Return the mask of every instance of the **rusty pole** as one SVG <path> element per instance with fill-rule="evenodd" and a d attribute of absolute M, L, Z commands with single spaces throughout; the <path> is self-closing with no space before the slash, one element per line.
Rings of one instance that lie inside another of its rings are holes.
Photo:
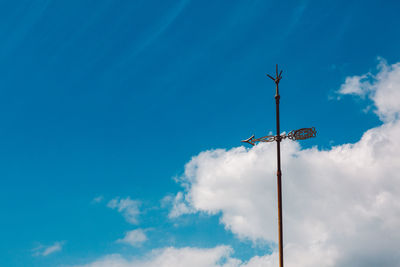
<path fill-rule="evenodd" d="M 282 77 L 282 70 L 278 74 L 278 65 L 276 65 L 276 77 L 273 77 L 267 74 L 268 77 L 275 81 L 276 87 L 275 102 L 276 100 L 276 135 L 270 135 L 257 138 L 254 135 L 247 139 L 242 141 L 243 142 L 248 143 L 254 146 L 257 142 L 272 142 L 276 141 L 277 145 L 277 185 L 278 205 L 279 247 L 279 266 L 282 267 L 284 266 L 283 261 L 283 227 L 282 204 L 282 186 L 281 179 L 282 175 L 281 168 L 281 164 L 280 145 L 281 141 L 287 138 L 293 141 L 299 140 L 303 140 L 311 138 L 316 137 L 316 131 L 314 127 L 308 128 L 303 128 L 296 130 L 291 131 L 287 134 L 280 134 L 280 125 L 279 106 L 280 102 L 279 87 L 279 83 Z"/>
<path fill-rule="evenodd" d="M 280 131 L 280 121 L 279 106 L 280 102 L 279 87 L 279 83 L 282 77 L 281 78 L 282 70 L 278 75 L 278 65 L 276 65 L 276 76 L 275 78 L 267 74 L 268 77 L 275 81 L 276 87 L 275 101 L 276 103 L 276 135 L 274 139 L 277 145 L 277 186 L 278 208 L 278 220 L 279 242 L 279 266 L 284 267 L 283 260 L 283 227 L 282 204 L 282 186 L 281 179 L 282 175 L 281 168 L 281 161 L 280 144 L 282 140 L 287 136 L 281 136 Z"/>
<path fill-rule="evenodd" d="M 281 140 L 280 131 L 280 125 L 279 106 L 280 102 L 279 87 L 279 82 L 281 78 L 281 72 L 278 76 L 278 65 L 276 65 L 276 78 L 274 79 L 276 86 L 276 92 L 275 96 L 276 106 L 276 136 L 279 138 L 276 138 L 277 150 L 277 185 L 278 207 L 278 215 L 279 247 L 279 266 L 282 267 L 284 266 L 283 261 L 283 225 L 282 220 L 283 222 L 282 213 L 282 196 L 281 175 L 282 177 L 281 168 L 281 161 L 280 144 Z"/>

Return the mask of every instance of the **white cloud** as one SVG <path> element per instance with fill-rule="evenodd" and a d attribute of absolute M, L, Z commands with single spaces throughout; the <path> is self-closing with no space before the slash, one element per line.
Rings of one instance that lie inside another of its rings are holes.
<path fill-rule="evenodd" d="M 185 201 L 185 196 L 182 192 L 178 192 L 175 197 L 168 196 L 164 197 L 162 201 L 162 205 L 165 206 L 168 204 L 172 207 L 170 212 L 168 216 L 170 217 L 168 218 L 175 218 L 180 216 L 183 214 L 187 214 L 194 213 L 197 211 L 189 205 L 188 205 L 186 199 Z"/>
<path fill-rule="evenodd" d="M 121 213 L 127 221 L 128 222 L 132 224 L 137 224 L 138 222 L 138 217 L 140 214 L 139 205 L 140 207 L 140 202 L 135 200 L 132 200 L 128 197 L 124 199 L 118 197 L 109 201 L 107 205 L 109 208 L 116 209 Z"/>
<path fill-rule="evenodd" d="M 232 250 L 230 247 L 224 246 L 220 246 L 210 249 L 186 248 L 181 248 L 179 249 L 171 247 L 153 251 L 142 259 L 134 259 L 128 260 L 119 255 L 110 255 L 82 267 L 161 267 L 233 267 L 238 266 L 239 261 L 230 257 Z"/>
<path fill-rule="evenodd" d="M 178 248 L 169 247 L 167 248 L 154 250 L 140 259 L 135 258 L 129 259 L 125 258 L 118 254 L 108 255 L 93 262 L 79 267 L 168 267 L 255 267 L 278 267 L 277 254 L 261 256 L 256 256 L 245 262 L 236 258 L 232 257 L 233 249 L 228 246 L 218 246 L 213 248 L 190 248 L 192 247 Z M 330 266 L 322 264 L 329 262 L 324 258 L 330 258 L 329 251 L 322 251 L 315 247 L 312 252 L 316 253 L 315 257 L 306 258 L 302 257 L 303 250 L 292 246 L 287 248 L 287 255 L 285 255 L 285 265 L 290 266 Z"/>
<path fill-rule="evenodd" d="M 370 85 L 368 81 L 368 76 L 369 78 L 370 74 L 366 74 L 361 76 L 357 76 L 347 77 L 344 84 L 342 84 L 340 89 L 338 92 L 341 94 L 350 94 L 355 95 L 364 96 L 368 93 L 368 89 Z"/>
<path fill-rule="evenodd" d="M 144 230 L 142 229 L 134 229 L 136 230 L 129 231 L 125 234 L 124 238 L 120 239 L 119 239 L 115 242 L 120 243 L 128 244 L 132 246 L 139 246 L 143 243 L 148 240 Z"/>
<path fill-rule="evenodd" d="M 357 76 L 352 80 L 346 78 L 346 84 L 339 90 L 344 94 L 364 94 L 372 100 L 376 108 L 375 112 L 385 124 L 365 132 L 360 141 L 353 144 L 346 144 L 334 147 L 330 150 L 302 149 L 297 142 L 286 141 L 282 142 L 283 174 L 283 188 L 285 259 L 293 262 L 297 266 L 399 266 L 400 228 L 400 140 L 400 123 L 398 119 L 400 110 L 400 63 L 389 66 L 382 59 L 378 67 L 379 72 L 368 80 L 363 80 L 366 75 Z M 202 152 L 191 160 L 185 167 L 185 172 L 182 178 L 184 190 L 176 195 L 177 203 L 171 211 L 171 217 L 193 211 L 215 214 L 221 213 L 221 224 L 241 238 L 253 240 L 277 240 L 275 153 L 275 146 L 270 144 L 261 144 L 250 149 L 239 147 L 228 150 L 220 149 Z M 266 260 L 264 256 L 251 261 Z"/>
<path fill-rule="evenodd" d="M 40 245 L 32 250 L 34 256 L 47 256 L 56 252 L 61 251 L 63 246 L 65 242 L 63 241 L 58 241 L 60 242 L 56 242 L 52 245 L 48 246 Z"/>
<path fill-rule="evenodd" d="M 344 85 L 343 84 L 338 92 L 341 94 L 350 94 L 362 96 L 368 95 L 368 96 L 374 103 L 376 108 L 375 112 L 383 122 L 390 122 L 399 118 L 400 108 L 400 62 L 389 66 L 383 58 L 379 58 L 379 63 L 377 67 L 378 71 L 376 75 L 369 73 L 359 76 L 347 77 Z"/>

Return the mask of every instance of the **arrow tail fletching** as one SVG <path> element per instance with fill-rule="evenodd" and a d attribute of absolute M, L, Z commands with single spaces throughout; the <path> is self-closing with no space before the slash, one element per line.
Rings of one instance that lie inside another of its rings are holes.
<path fill-rule="evenodd" d="M 292 140 L 303 140 L 311 138 L 316 137 L 316 133 L 315 127 L 310 127 L 312 128 L 303 128 L 289 132 L 288 136 L 287 137 Z"/>

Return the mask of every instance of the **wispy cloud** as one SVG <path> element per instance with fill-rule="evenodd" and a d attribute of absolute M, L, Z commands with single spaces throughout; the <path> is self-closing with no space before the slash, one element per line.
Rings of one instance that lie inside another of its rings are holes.
<path fill-rule="evenodd" d="M 365 75 L 358 76 L 346 77 L 344 85 L 343 83 L 341 87 L 338 92 L 338 93 L 342 95 L 347 94 L 357 95 L 363 97 L 368 93 L 368 88 L 370 88 L 370 85 L 368 81 L 368 76 L 369 78 L 370 74 L 363 74 Z"/>
<path fill-rule="evenodd" d="M 171 210 L 168 216 L 170 218 L 175 218 L 181 216 L 182 214 L 186 214 L 195 213 L 196 211 L 194 208 L 189 205 L 188 204 L 187 200 L 185 200 L 185 196 L 182 192 L 178 192 L 175 197 L 169 195 L 163 198 L 160 204 L 164 207 L 171 207 Z"/>
<path fill-rule="evenodd" d="M 36 247 L 32 250 L 33 254 L 33 256 L 44 256 L 44 257 L 57 252 L 61 251 L 65 243 L 65 241 L 57 241 L 52 245 L 48 246 L 42 245 L 40 245 Z"/>
<path fill-rule="evenodd" d="M 129 244 L 129 245 L 137 247 L 142 245 L 144 242 L 148 240 L 148 239 L 145 233 L 145 230 L 141 229 L 134 229 L 136 230 L 129 231 L 125 234 L 124 238 L 116 240 L 117 243 Z"/>
<path fill-rule="evenodd" d="M 99 203 L 103 201 L 104 199 L 105 198 L 101 195 L 99 196 L 98 196 L 94 198 L 93 197 L 92 203 Z"/>
<path fill-rule="evenodd" d="M 139 205 L 140 207 L 140 202 L 136 200 L 131 200 L 130 197 L 123 199 L 119 198 L 121 197 L 117 197 L 108 202 L 107 206 L 110 208 L 115 209 L 123 215 L 127 222 L 131 223 L 132 224 L 138 224 L 138 217 L 140 214 Z"/>

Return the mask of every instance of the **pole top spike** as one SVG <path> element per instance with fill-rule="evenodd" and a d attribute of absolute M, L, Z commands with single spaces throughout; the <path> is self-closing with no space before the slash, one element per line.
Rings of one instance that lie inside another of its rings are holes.
<path fill-rule="evenodd" d="M 276 64 L 276 76 L 274 77 L 270 76 L 272 75 L 267 74 L 265 74 L 277 84 L 279 83 L 279 82 L 282 78 L 282 74 L 283 70 L 282 69 L 279 73 L 278 64 Z"/>

